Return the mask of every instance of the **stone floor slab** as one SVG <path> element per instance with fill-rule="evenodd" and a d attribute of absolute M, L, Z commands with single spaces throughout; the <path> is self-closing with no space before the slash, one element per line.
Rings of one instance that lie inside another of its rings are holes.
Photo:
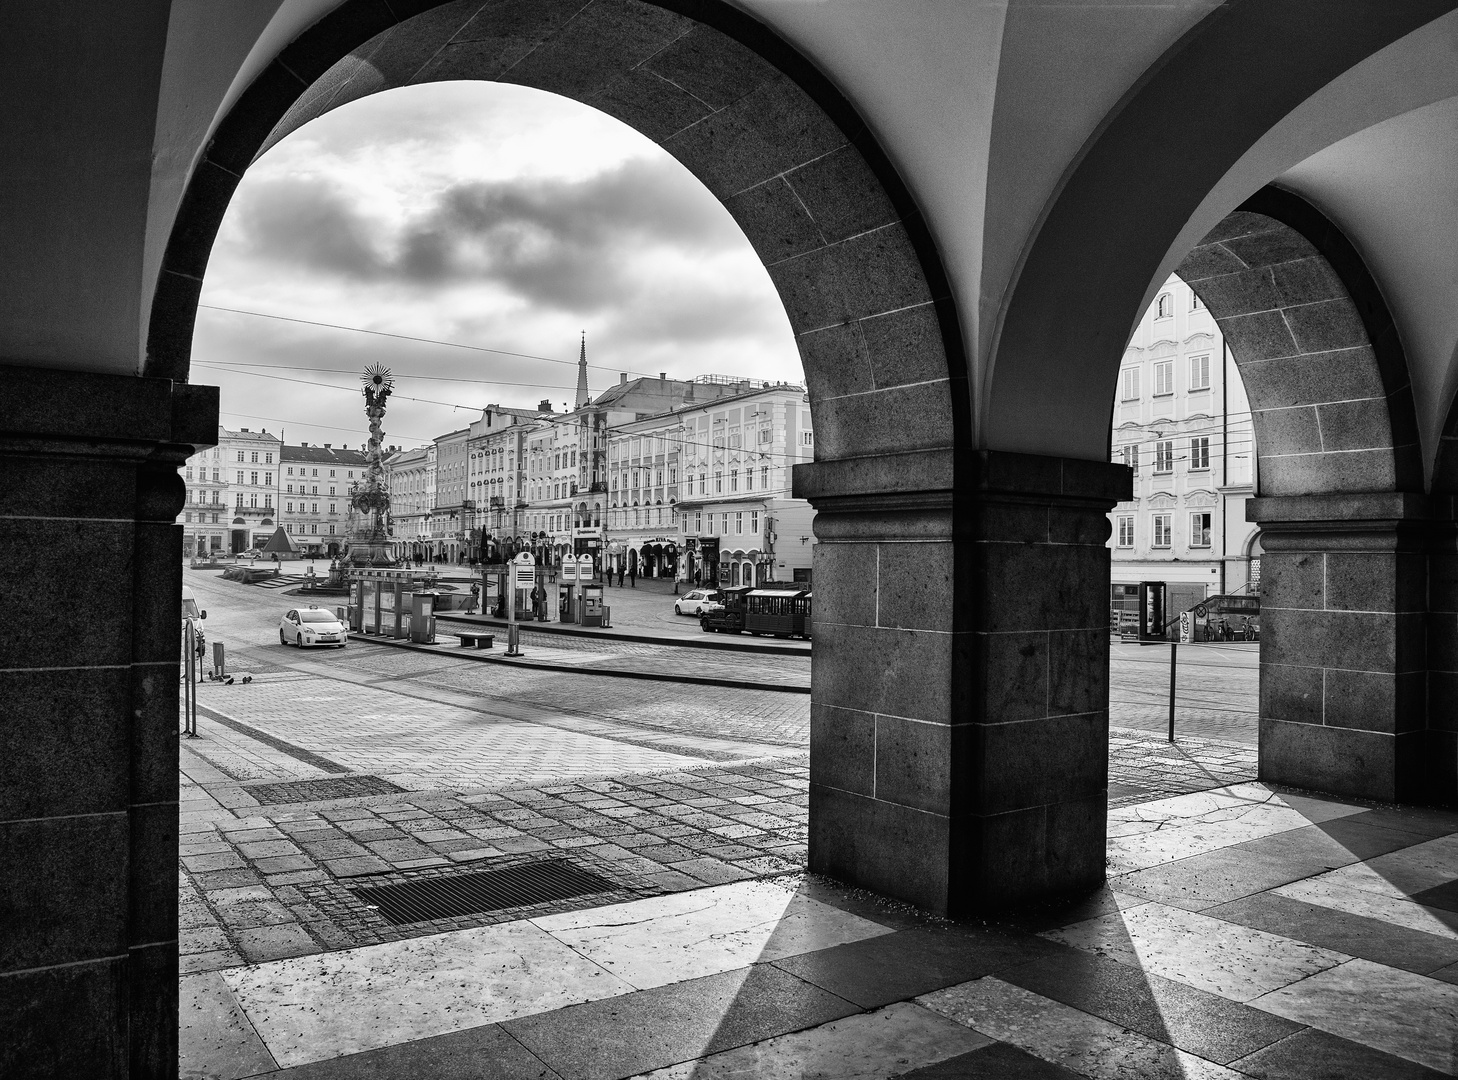
<path fill-rule="evenodd" d="M 1384 921 L 1306 902 L 1271 892 L 1205 910 L 1204 914 L 1375 962 L 1423 974 L 1430 974 L 1450 964 L 1458 964 L 1458 941 L 1411 929 Z"/>
<path fill-rule="evenodd" d="M 1349 956 L 1155 902 L 1135 908 L 1044 933 L 1045 937 L 1129 964 L 1150 972 L 1237 1001 L 1246 1001 L 1349 960 Z"/>
<path fill-rule="evenodd" d="M 1059 950 L 1037 936 L 991 930 L 940 933 L 930 930 L 912 929 L 777 961 L 774 965 L 865 1008 L 879 1007 L 1022 964 Z"/>
<path fill-rule="evenodd" d="M 1060 1065 L 1042 1059 L 1018 1047 L 1002 1042 L 993 1042 L 988 1046 L 942 1062 L 897 1075 L 893 1080 L 1078 1080 L 1082 1075 Z"/>
<path fill-rule="evenodd" d="M 276 1063 L 240 1007 L 220 972 L 183 975 L 179 982 L 179 1058 L 184 1064 L 181 1080 L 235 1080 L 275 1069 Z"/>
<path fill-rule="evenodd" d="M 959 1056 L 992 1044 L 990 1039 L 926 1009 L 903 1002 L 869 1014 L 862 1014 L 640 1075 L 636 1080 L 761 1080 L 768 1077 L 793 1077 L 817 1080 L 877 1080 Z"/>
<path fill-rule="evenodd" d="M 917 998 L 918 1003 L 1000 1041 L 1016 1045 L 1038 1057 L 1063 1066 L 1093 1080 L 1169 1080 L 1172 1076 L 1193 1080 L 1242 1080 L 1238 1072 L 993 977 L 986 977 Z"/>
<path fill-rule="evenodd" d="M 493 1024 L 285 1069 L 271 1075 L 267 1080 L 561 1080 L 557 1075 L 497 1025 Z"/>
<path fill-rule="evenodd" d="M 1427 907 L 1415 902 L 1407 892 L 1368 864 L 1354 864 L 1319 876 L 1282 886 L 1274 890 L 1277 894 L 1343 912 L 1360 915 L 1421 932 L 1458 941 L 1458 913 Z"/>
<path fill-rule="evenodd" d="M 1256 1080 L 1430 1080 L 1441 1080 L 1448 1075 L 1419 1064 L 1319 1030 L 1310 1028 L 1235 1062 L 1235 1067 Z"/>
<path fill-rule="evenodd" d="M 224 977 L 279 1064 L 292 1065 L 368 1050 L 629 992 L 633 987 L 580 956 L 529 922 L 516 922 L 268 963 L 227 972 Z"/>
<path fill-rule="evenodd" d="M 505 1022 L 502 1027 L 566 1080 L 610 1080 L 667 1067 L 842 1018 L 858 1011 L 852 1004 L 766 964 L 746 968 Z"/>
<path fill-rule="evenodd" d="M 1458 1073 L 1458 987 L 1366 960 L 1355 959 L 1255 999 L 1253 1006 L 1448 1073 Z"/>
<path fill-rule="evenodd" d="M 1226 1064 L 1301 1030 L 1301 1025 L 1117 961 L 1074 950 L 1000 973 L 1000 979 L 1217 1063 Z"/>
<path fill-rule="evenodd" d="M 775 880 L 749 881 L 534 919 L 535 924 L 575 950 L 640 990 L 889 933 L 892 929 L 795 894 L 794 881 Z"/>

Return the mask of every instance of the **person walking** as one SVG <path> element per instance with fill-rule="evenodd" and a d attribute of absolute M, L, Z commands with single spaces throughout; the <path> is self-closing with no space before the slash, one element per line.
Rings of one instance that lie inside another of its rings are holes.
<path fill-rule="evenodd" d="M 618 570 L 618 587 L 623 587 L 624 569 L 620 563 Z"/>
<path fill-rule="evenodd" d="M 629 575 L 630 587 L 636 588 L 637 567 L 635 565 L 629 569 Z"/>

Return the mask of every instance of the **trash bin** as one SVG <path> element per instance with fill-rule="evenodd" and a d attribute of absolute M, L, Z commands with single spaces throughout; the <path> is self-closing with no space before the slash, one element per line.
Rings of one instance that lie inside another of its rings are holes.
<path fill-rule="evenodd" d="M 437 594 L 430 592 L 415 592 L 410 594 L 411 610 L 409 625 L 410 639 L 413 643 L 428 644 L 435 644 L 435 621 L 434 610 Z"/>

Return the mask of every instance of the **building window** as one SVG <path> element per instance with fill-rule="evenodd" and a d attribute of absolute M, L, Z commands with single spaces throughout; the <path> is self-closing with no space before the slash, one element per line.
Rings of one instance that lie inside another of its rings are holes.
<path fill-rule="evenodd" d="M 1212 515 L 1208 512 L 1190 514 L 1190 548 L 1209 548 L 1211 544 L 1211 523 Z"/>
<path fill-rule="evenodd" d="M 1154 364 L 1155 387 L 1153 396 L 1166 396 L 1174 393 L 1173 362 L 1167 361 Z"/>
<path fill-rule="evenodd" d="M 813 445 L 813 432 L 808 430 L 801 432 L 801 446 L 809 446 Z"/>
<path fill-rule="evenodd" d="M 318 534 L 318 524 L 310 524 L 310 534 Z"/>
<path fill-rule="evenodd" d="M 694 517 L 694 530 L 696 534 L 702 532 L 703 525 L 702 520 L 702 512 L 696 510 Z"/>
<path fill-rule="evenodd" d="M 292 501 L 286 502 L 286 512 L 293 513 L 294 505 Z"/>
<path fill-rule="evenodd" d="M 1137 472 L 1138 464 L 1138 449 L 1137 444 L 1129 444 L 1121 448 L 1121 458 L 1124 465 Z"/>
<path fill-rule="evenodd" d="M 750 511 L 750 531 L 754 536 L 759 534 L 759 511 Z"/>
<path fill-rule="evenodd" d="M 743 512 L 735 512 L 735 531 L 736 535 L 743 535 Z"/>
<path fill-rule="evenodd" d="M 293 485 L 289 483 L 286 487 L 286 494 L 293 494 Z"/>
<path fill-rule="evenodd" d="M 264 479 L 265 486 L 272 487 L 272 476 L 271 472 L 269 473 L 265 473 L 265 481 Z"/>
<path fill-rule="evenodd" d="M 287 475 L 292 476 L 294 475 L 294 471 L 293 467 L 288 467 L 287 471 Z"/>
<path fill-rule="evenodd" d="M 1190 450 L 1190 464 L 1189 468 L 1193 471 L 1207 471 L 1210 467 L 1210 438 L 1206 436 L 1191 439 Z"/>
<path fill-rule="evenodd" d="M 311 485 L 311 494 L 318 495 L 318 485 Z"/>
<path fill-rule="evenodd" d="M 241 471 L 236 471 L 236 483 L 241 486 L 244 482 L 244 473 Z"/>
<path fill-rule="evenodd" d="M 761 466 L 761 488 L 764 489 L 768 488 L 769 484 L 769 466 Z"/>
<path fill-rule="evenodd" d="M 1171 294 L 1167 293 L 1163 293 L 1158 298 L 1156 304 L 1156 318 L 1161 319 L 1171 317 L 1173 308 Z"/>
<path fill-rule="evenodd" d="M 1190 363 L 1189 387 L 1190 391 L 1210 389 L 1210 357 L 1208 353 L 1189 357 Z"/>
<path fill-rule="evenodd" d="M 1157 514 L 1152 516 L 1152 527 L 1153 531 L 1152 548 L 1169 548 L 1171 544 L 1171 514 Z"/>
<path fill-rule="evenodd" d="M 698 494 L 702 495 L 706 493 L 706 473 L 700 473 L 698 480 Z"/>
<path fill-rule="evenodd" d="M 237 463 L 243 463 L 245 459 L 243 451 L 237 451 Z"/>
<path fill-rule="evenodd" d="M 319 511 L 318 509 L 319 505 L 318 503 L 311 503 L 311 513 L 317 514 Z"/>
<path fill-rule="evenodd" d="M 717 494 L 722 494 L 723 490 L 723 472 L 716 472 L 715 477 L 714 492 Z"/>
<path fill-rule="evenodd" d="M 1134 524 L 1135 520 L 1133 515 L 1119 515 L 1117 519 L 1117 547 L 1122 548 L 1132 548 L 1134 544 Z"/>
<path fill-rule="evenodd" d="M 193 480 L 193 470 L 191 466 L 186 469 L 186 480 Z"/>
<path fill-rule="evenodd" d="M 720 531 L 721 535 L 728 536 L 729 517 L 728 513 L 727 512 L 720 514 Z"/>
<path fill-rule="evenodd" d="M 312 470 L 312 476 L 317 478 L 319 474 L 317 467 Z"/>
<path fill-rule="evenodd" d="M 1155 473 L 1171 473 L 1173 469 L 1173 440 L 1157 441 L 1155 447 Z"/>
<path fill-rule="evenodd" d="M 257 508 L 258 504 L 258 498 L 256 494 L 252 494 L 250 497 L 250 508 Z"/>
<path fill-rule="evenodd" d="M 272 464 L 272 452 L 265 453 L 265 464 Z"/>
<path fill-rule="evenodd" d="M 1137 366 L 1123 369 L 1122 376 L 1121 400 L 1128 401 L 1138 400 L 1140 396 L 1140 373 Z"/>
<path fill-rule="evenodd" d="M 331 503 L 329 506 L 329 513 L 332 515 L 337 513 L 337 504 Z"/>
<path fill-rule="evenodd" d="M 258 464 L 258 456 L 257 452 L 251 452 L 251 463 Z"/>
<path fill-rule="evenodd" d="M 738 492 L 739 476 L 739 470 L 735 469 L 730 471 L 730 492 Z"/>
<path fill-rule="evenodd" d="M 238 509 L 242 509 L 244 505 L 242 493 L 238 493 L 236 497 L 236 506 Z"/>
<path fill-rule="evenodd" d="M 335 535 L 335 525 L 331 524 L 328 529 L 329 535 Z"/>
<path fill-rule="evenodd" d="M 1203 306 L 1201 301 L 1197 294 L 1192 291 L 1191 294 L 1190 310 L 1193 311 L 1199 310 Z"/>
<path fill-rule="evenodd" d="M 189 512 L 184 514 L 185 522 L 190 523 L 192 522 L 192 514 L 193 513 Z"/>

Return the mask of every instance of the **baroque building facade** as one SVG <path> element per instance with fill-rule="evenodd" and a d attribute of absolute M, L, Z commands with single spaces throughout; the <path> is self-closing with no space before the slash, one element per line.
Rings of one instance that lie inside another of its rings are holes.
<path fill-rule="evenodd" d="M 186 501 L 175 521 L 183 526 L 183 552 L 190 557 L 239 553 L 263 545 L 276 529 L 278 478 L 282 440 L 266 430 L 234 429 L 218 426 L 216 447 L 195 452 L 179 470 L 186 488 Z"/>
<path fill-rule="evenodd" d="M 279 520 L 305 554 L 332 557 L 342 554 L 352 529 L 353 515 L 349 503 L 351 486 L 364 478 L 368 464 L 366 451 L 325 444 L 300 443 L 296 446 L 283 446 Z"/>
<path fill-rule="evenodd" d="M 1251 591 L 1259 579 L 1259 541 L 1257 527 L 1246 520 L 1246 503 L 1254 495 L 1256 478 L 1253 420 L 1245 388 L 1215 319 L 1190 287 L 1171 274 L 1145 312 L 1126 347 L 1113 404 L 1112 460 L 1134 470 L 1133 496 L 1118 503 L 1110 513 L 1111 605 L 1114 610 L 1128 609 L 1141 581 L 1166 582 L 1170 614 L 1213 595 Z"/>

